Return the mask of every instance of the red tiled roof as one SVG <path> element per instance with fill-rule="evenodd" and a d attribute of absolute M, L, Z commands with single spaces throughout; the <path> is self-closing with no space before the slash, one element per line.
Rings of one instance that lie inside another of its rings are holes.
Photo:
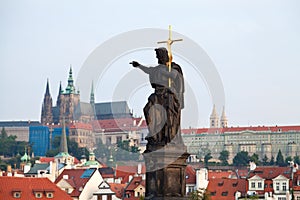
<path fill-rule="evenodd" d="M 88 123 L 75 122 L 77 123 L 73 123 L 69 124 L 69 128 L 72 129 L 78 129 L 91 130 L 93 129 L 92 124 Z"/>
<path fill-rule="evenodd" d="M 52 160 L 52 162 L 56 159 L 53 157 L 40 157 L 39 161 L 42 163 L 50 163 Z"/>
<path fill-rule="evenodd" d="M 51 161 L 54 162 L 55 160 L 55 158 L 53 157 L 40 157 L 39 161 L 42 163 L 50 163 Z M 80 163 L 78 159 L 75 157 L 74 158 L 74 164 L 76 164 Z"/>
<path fill-rule="evenodd" d="M 66 181 L 75 188 L 70 195 L 70 196 L 75 197 L 79 197 L 79 196 L 81 193 L 80 188 L 82 188 L 83 189 L 86 184 L 89 180 L 89 178 L 81 178 L 82 175 L 86 169 L 64 169 L 64 170 L 58 177 L 55 181 L 56 184 L 62 180 L 64 176 L 64 175 L 68 175 L 68 179 Z M 94 173 L 96 170 L 95 168 L 95 170 Z M 72 180 L 69 180 L 70 179 Z"/>
<path fill-rule="evenodd" d="M 228 178 L 232 178 L 230 177 L 235 176 L 234 172 L 228 172 L 230 171 L 225 172 L 221 171 L 222 172 L 209 171 L 208 175 L 208 179 L 210 180 L 213 179 Z"/>
<path fill-rule="evenodd" d="M 110 187 L 111 190 L 116 193 L 116 197 L 120 198 L 121 200 L 123 196 L 124 189 L 126 186 L 126 184 L 113 183 L 109 183 Z"/>
<path fill-rule="evenodd" d="M 118 118 L 116 119 L 96 120 L 92 122 L 92 124 L 94 131 L 99 132 L 107 132 L 124 131 L 137 130 L 147 128 L 147 126 L 144 119 L 140 118 Z"/>
<path fill-rule="evenodd" d="M 282 175 L 286 177 L 286 178 L 290 178 L 291 172 L 291 171 L 290 167 L 272 167 L 268 166 L 264 167 L 260 166 L 261 167 L 258 167 L 253 171 L 249 174 L 249 178 L 253 177 L 253 176 L 257 175 L 262 178 L 264 179 L 268 179 L 270 180 L 275 178 L 280 175 Z"/>
<path fill-rule="evenodd" d="M 210 180 L 208 185 L 207 190 L 211 195 L 211 200 L 234 200 L 235 198 L 235 192 L 238 191 L 242 193 L 243 195 L 246 191 L 246 185 L 247 183 L 245 179 L 227 179 L 221 178 L 223 179 L 215 178 L 217 179 L 212 179 Z M 213 194 L 214 192 L 214 196 Z"/>
<path fill-rule="evenodd" d="M 44 199 L 50 200 L 46 196 L 45 192 L 53 192 L 53 196 L 52 200 L 72 200 L 72 198 L 53 183 L 47 178 L 31 178 L 25 177 L 27 178 L 21 177 L 0 177 L 0 199 L 11 200 L 15 200 L 16 198 L 13 197 L 13 191 L 20 191 L 21 193 L 21 197 L 17 199 L 22 200 L 37 199 L 35 196 L 34 191 L 39 191 L 43 193 L 42 196 L 41 200 L 46 200 Z"/>
<path fill-rule="evenodd" d="M 132 191 L 137 188 L 137 186 L 141 185 L 145 187 L 145 181 L 143 181 L 141 176 L 137 176 L 139 177 L 133 177 L 132 179 L 125 189 L 127 191 Z"/>
<path fill-rule="evenodd" d="M 194 168 L 190 165 L 187 165 L 186 170 L 186 184 L 196 184 L 196 172 Z"/>
<path fill-rule="evenodd" d="M 296 131 L 300 131 L 300 126 L 251 126 L 247 127 L 236 127 L 218 128 L 211 128 L 187 129 L 182 129 L 181 133 L 182 132 L 184 134 L 193 134 L 212 133 L 219 133 L 232 132 L 251 131 L 255 131 L 260 132 L 264 131 L 279 132 L 285 132 Z"/>
<path fill-rule="evenodd" d="M 137 174 L 138 170 L 138 166 L 117 166 L 116 171 L 116 176 L 114 177 L 118 178 L 122 178 L 122 183 L 127 183 L 129 182 L 129 178 L 130 174 L 132 176 L 136 174 Z M 146 172 L 146 168 L 144 164 L 142 165 L 141 174 L 145 174 Z"/>

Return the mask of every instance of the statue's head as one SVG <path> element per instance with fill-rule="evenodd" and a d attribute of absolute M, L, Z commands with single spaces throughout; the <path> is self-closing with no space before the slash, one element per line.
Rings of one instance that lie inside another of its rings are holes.
<path fill-rule="evenodd" d="M 157 48 L 155 49 L 156 53 L 156 56 L 158 60 L 159 65 L 160 64 L 164 64 L 165 66 L 168 61 L 169 63 L 169 58 L 167 49 L 163 47 L 159 47 L 161 48 Z"/>

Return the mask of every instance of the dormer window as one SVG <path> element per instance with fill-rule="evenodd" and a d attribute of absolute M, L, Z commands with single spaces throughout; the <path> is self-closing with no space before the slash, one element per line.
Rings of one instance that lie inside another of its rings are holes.
<path fill-rule="evenodd" d="M 38 198 L 42 198 L 43 196 L 42 192 L 35 192 L 35 197 Z"/>
<path fill-rule="evenodd" d="M 13 197 L 16 198 L 21 198 L 21 191 L 13 191 Z"/>
<path fill-rule="evenodd" d="M 46 192 L 46 197 L 49 198 L 53 198 L 54 197 L 53 192 Z"/>

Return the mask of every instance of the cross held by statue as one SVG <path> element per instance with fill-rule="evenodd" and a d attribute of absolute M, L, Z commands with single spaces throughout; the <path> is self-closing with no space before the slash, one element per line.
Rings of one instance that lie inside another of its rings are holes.
<path fill-rule="evenodd" d="M 168 40 L 164 41 L 160 41 L 156 43 L 159 44 L 166 43 L 167 45 L 168 54 L 169 58 L 169 62 L 167 64 L 169 72 L 171 72 L 172 56 L 171 46 L 173 43 L 174 42 L 183 41 L 183 39 L 174 39 L 173 41 L 172 36 L 172 32 L 171 25 L 169 25 L 169 36 Z M 171 86 L 171 80 L 169 77 L 169 82 L 168 84 L 170 88 Z"/>

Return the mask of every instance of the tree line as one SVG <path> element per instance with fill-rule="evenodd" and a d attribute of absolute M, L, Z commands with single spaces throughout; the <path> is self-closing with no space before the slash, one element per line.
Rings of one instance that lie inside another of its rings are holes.
<path fill-rule="evenodd" d="M 280 149 L 277 154 L 276 159 L 275 159 L 273 155 L 271 158 L 268 158 L 266 154 L 262 159 L 259 159 L 259 155 L 255 154 L 255 153 L 250 156 L 248 152 L 244 151 L 238 152 L 235 156 L 232 161 L 232 165 L 235 166 L 247 166 L 249 163 L 251 161 L 260 166 L 272 166 L 274 165 L 282 167 L 284 166 L 288 166 L 292 160 L 295 163 L 300 164 L 300 159 L 299 155 L 293 156 L 295 157 L 287 156 L 285 159 Z M 218 165 L 227 166 L 229 165 L 228 160 L 229 156 L 229 152 L 227 150 L 223 150 L 225 151 L 220 152 L 219 158 L 220 162 Z M 203 161 L 204 159 L 204 163 L 206 166 L 211 165 L 216 165 L 217 163 L 208 162 L 212 157 L 210 152 L 207 152 L 204 156 Z"/>

